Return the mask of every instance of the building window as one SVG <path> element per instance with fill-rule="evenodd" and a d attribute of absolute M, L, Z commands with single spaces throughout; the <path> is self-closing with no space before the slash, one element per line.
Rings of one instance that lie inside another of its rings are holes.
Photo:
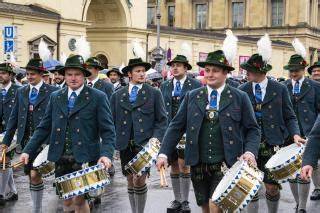
<path fill-rule="evenodd" d="M 239 27 L 243 27 L 244 19 L 244 3 L 242 2 L 233 2 L 232 5 L 232 26 L 236 28 Z"/>
<path fill-rule="evenodd" d="M 309 5 L 309 23 L 310 27 L 313 23 L 312 24 L 313 20 L 312 22 L 313 10 L 313 2 L 314 1 L 310 0 Z"/>
<path fill-rule="evenodd" d="M 48 45 L 48 49 L 49 49 L 53 57 L 55 49 L 57 43 L 48 37 L 49 36 L 44 35 L 40 35 L 28 41 L 29 49 L 29 57 L 32 58 L 40 58 L 38 48 L 39 48 L 39 44 L 41 40 L 42 39 Z"/>
<path fill-rule="evenodd" d="M 196 4 L 196 28 L 199 29 L 204 29 L 206 28 L 207 20 L 207 4 Z"/>
<path fill-rule="evenodd" d="M 168 6 L 168 26 L 170 27 L 174 27 L 175 23 L 175 6 Z"/>
<path fill-rule="evenodd" d="M 284 13 L 283 12 L 284 5 L 283 4 L 283 0 L 272 0 L 271 3 L 271 12 L 272 10 L 271 16 L 272 26 L 282 26 L 283 22 Z"/>
<path fill-rule="evenodd" d="M 155 7 L 148 7 L 147 10 L 147 24 L 150 25 L 155 25 L 155 16 L 156 12 Z"/>

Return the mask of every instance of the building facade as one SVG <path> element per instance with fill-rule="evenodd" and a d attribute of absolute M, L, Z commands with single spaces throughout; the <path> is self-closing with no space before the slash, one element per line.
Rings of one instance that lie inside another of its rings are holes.
<path fill-rule="evenodd" d="M 239 68 L 239 64 L 257 51 L 256 42 L 264 33 L 269 33 L 273 43 L 273 55 L 271 63 L 274 68 L 271 74 L 277 77 L 288 75 L 282 68 L 293 52 L 291 42 L 294 37 L 298 37 L 306 46 L 308 53 L 308 62 L 318 59 L 317 52 L 320 47 L 320 33 L 319 29 L 320 23 L 319 4 L 318 0 L 161 0 L 160 6 L 161 14 L 161 47 L 166 57 L 170 51 L 172 56 L 181 52 L 181 43 L 187 43 L 191 48 L 190 62 L 193 66 L 193 71 L 200 71 L 195 62 L 205 59 L 207 53 L 221 48 L 224 37 L 224 31 L 231 28 L 239 38 L 238 58 L 232 63 L 236 70 L 233 75 L 239 75 L 243 72 Z M 128 63 L 129 58 L 134 57 L 132 49 L 132 42 L 138 39 L 146 53 L 146 60 L 153 61 L 152 54 L 156 47 L 156 0 L 57 0 L 53 1 L 41 0 L 0 0 L 0 27 L 15 26 L 16 32 L 14 49 L 18 64 L 24 66 L 30 58 L 36 56 L 39 42 L 41 38 L 47 42 L 55 59 L 60 59 L 62 54 L 68 55 L 75 52 L 74 47 L 75 40 L 81 36 L 86 36 L 91 45 L 92 55 L 99 57 L 105 66 L 117 66 Z M 0 51 L 4 53 L 4 45 L 0 45 Z M 3 35 L 0 40 L 3 44 Z M 8 57 L 4 54 L 3 59 Z"/>

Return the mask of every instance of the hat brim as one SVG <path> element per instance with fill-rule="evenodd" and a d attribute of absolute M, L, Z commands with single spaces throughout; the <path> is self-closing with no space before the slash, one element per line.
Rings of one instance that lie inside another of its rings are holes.
<path fill-rule="evenodd" d="M 257 68 L 246 62 L 245 62 L 241 64 L 240 67 L 241 68 L 245 70 L 250 72 L 263 73 L 267 73 L 268 71 L 272 70 L 272 66 L 269 64 L 267 64 L 264 68 L 260 69 Z"/>
<path fill-rule="evenodd" d="M 150 69 L 152 66 L 150 63 L 144 62 L 140 62 L 142 63 L 138 63 L 132 64 L 127 66 L 122 69 L 123 75 L 127 76 L 127 73 L 133 69 L 134 67 L 141 66 L 145 67 L 146 71 Z"/>
<path fill-rule="evenodd" d="M 16 74 L 13 70 L 9 70 L 4 68 L 0 68 L 0 71 L 4 71 L 10 73 L 14 75 L 16 75 Z"/>
<path fill-rule="evenodd" d="M 197 65 L 203 68 L 207 65 L 211 65 L 220 67 L 228 71 L 229 71 L 229 72 L 234 70 L 234 68 L 230 66 L 228 66 L 224 64 L 216 62 L 197 62 Z"/>
<path fill-rule="evenodd" d="M 311 66 L 307 69 L 309 74 L 311 75 L 312 74 L 312 70 L 317 67 L 320 67 L 320 65 L 313 65 Z"/>
<path fill-rule="evenodd" d="M 22 69 L 31 70 L 37 71 L 41 73 L 43 73 L 47 70 L 43 69 L 41 69 L 37 67 L 31 66 L 27 66 L 25 67 L 21 67 Z"/>
<path fill-rule="evenodd" d="M 295 65 L 297 64 L 293 65 L 287 64 L 289 65 L 285 65 L 283 68 L 286 70 L 291 71 L 301 70 L 299 69 L 304 69 L 307 67 L 304 65 Z"/>
<path fill-rule="evenodd" d="M 114 70 L 109 70 L 106 74 L 108 78 L 110 74 L 110 73 L 114 72 L 118 74 L 120 77 L 124 75 L 119 71 Z"/>
<path fill-rule="evenodd" d="M 88 67 L 93 67 L 99 70 L 103 70 L 105 68 L 99 65 L 87 64 Z"/>
<path fill-rule="evenodd" d="M 76 66 L 77 65 L 73 66 L 66 66 L 58 70 L 58 71 L 61 75 L 65 75 L 65 71 L 68 69 L 78 69 L 82 71 L 84 73 L 85 77 L 87 77 L 91 76 L 91 72 L 86 69 L 82 67 Z"/>
<path fill-rule="evenodd" d="M 192 69 L 192 67 L 189 63 L 185 61 L 174 60 L 172 61 L 167 62 L 168 67 L 169 66 L 172 66 L 173 63 L 181 63 L 187 66 L 187 69 L 190 70 Z"/>

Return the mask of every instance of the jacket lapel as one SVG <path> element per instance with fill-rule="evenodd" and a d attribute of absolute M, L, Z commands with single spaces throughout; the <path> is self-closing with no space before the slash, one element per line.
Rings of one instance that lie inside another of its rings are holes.
<path fill-rule="evenodd" d="M 268 80 L 268 84 L 267 85 L 265 97 L 264 97 L 262 105 L 264 105 L 268 103 L 277 95 L 276 91 L 274 91 L 273 81 L 272 80 Z"/>
<path fill-rule="evenodd" d="M 34 105 L 34 107 L 38 106 L 45 98 L 49 96 L 48 85 L 47 85 L 43 83 L 43 84 L 40 88 L 38 96 Z"/>
<path fill-rule="evenodd" d="M 95 83 L 93 87 L 93 88 L 100 89 L 102 88 L 102 82 L 101 81 L 103 80 L 99 79 L 95 82 Z"/>
<path fill-rule="evenodd" d="M 6 95 L 5 99 L 3 103 L 7 103 L 9 101 L 13 98 L 14 98 L 15 94 L 15 90 L 13 84 L 9 89 Z"/>
<path fill-rule="evenodd" d="M 129 86 L 125 86 L 125 88 L 121 94 L 120 95 L 120 106 L 130 111 L 132 110 L 132 108 L 131 104 L 129 100 Z"/>
<path fill-rule="evenodd" d="M 143 84 L 142 88 L 139 90 L 136 101 L 135 102 L 132 107 L 132 108 L 136 108 L 140 106 L 141 106 L 146 103 L 147 99 L 147 94 L 146 96 L 147 90 L 147 88 L 145 84 Z"/>
<path fill-rule="evenodd" d="M 208 94 L 207 87 L 203 87 L 199 92 L 196 97 L 197 99 L 196 104 L 200 110 L 203 115 L 205 114 L 206 107 L 208 103 Z"/>
<path fill-rule="evenodd" d="M 172 93 L 174 89 L 173 83 L 173 79 L 172 79 L 168 81 L 166 87 L 167 87 L 166 91 L 164 95 L 166 96 L 166 100 L 170 100 L 169 101 L 171 107 L 172 101 Z"/>
<path fill-rule="evenodd" d="M 181 93 L 181 100 L 182 100 L 187 92 L 191 90 L 192 86 L 191 82 L 188 76 L 186 79 L 186 80 L 183 85 Z"/>
<path fill-rule="evenodd" d="M 69 114 L 69 118 L 70 117 L 77 112 L 90 103 L 91 99 L 89 94 L 89 90 L 87 86 L 84 86 L 83 90 L 81 91 L 79 95 L 76 99 L 74 107 Z"/>
<path fill-rule="evenodd" d="M 26 108 L 27 107 L 29 106 L 29 95 L 30 87 L 29 83 L 26 87 L 25 85 L 23 92 L 22 92 L 23 94 L 22 99 L 23 97 L 23 102 Z"/>
<path fill-rule="evenodd" d="M 248 84 L 244 89 L 245 92 L 247 93 L 252 104 L 255 103 L 255 98 L 252 85 L 252 82 L 249 82 Z"/>
<path fill-rule="evenodd" d="M 58 106 L 62 112 L 63 112 L 65 116 L 68 114 L 68 105 L 67 107 L 68 99 L 68 87 L 67 89 L 66 87 L 62 89 L 60 93 L 57 97 Z"/>
<path fill-rule="evenodd" d="M 230 87 L 226 84 L 225 88 L 224 89 L 221 94 L 219 106 L 219 112 L 220 112 L 227 108 L 232 102 L 233 95 L 231 93 Z"/>
<path fill-rule="evenodd" d="M 301 87 L 300 96 L 299 94 L 298 99 L 302 99 L 311 89 L 311 87 L 310 83 L 308 79 L 305 79 L 302 84 Z"/>
<path fill-rule="evenodd" d="M 290 97 L 292 98 L 293 96 L 293 88 L 291 79 L 290 79 L 286 81 L 286 83 Z"/>

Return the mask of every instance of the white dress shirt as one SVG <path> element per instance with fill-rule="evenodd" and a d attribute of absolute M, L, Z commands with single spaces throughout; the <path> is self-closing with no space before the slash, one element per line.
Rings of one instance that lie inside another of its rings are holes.
<path fill-rule="evenodd" d="M 216 89 L 217 91 L 217 110 L 219 110 L 219 105 L 222 91 L 223 91 L 226 85 L 225 82 L 220 88 Z M 211 93 L 214 89 L 207 85 L 208 96 L 208 100 L 209 104 L 207 106 L 207 110 L 210 106 Z"/>
<path fill-rule="evenodd" d="M 41 86 L 43 85 L 43 81 L 41 80 L 38 84 L 34 86 L 30 84 L 30 88 L 29 95 L 30 97 L 33 88 L 36 88 L 38 93 L 39 93 Z"/>
<path fill-rule="evenodd" d="M 135 84 L 129 83 L 129 94 L 131 94 L 132 89 L 135 85 L 136 86 L 138 87 L 137 94 L 138 92 L 141 88 L 142 88 L 143 84 Z"/>
<path fill-rule="evenodd" d="M 253 82 L 252 86 L 254 95 L 255 95 L 255 87 L 258 83 L 260 85 L 262 96 L 262 100 L 263 102 L 266 93 L 266 89 L 268 84 L 268 78 L 266 78 L 261 82 L 259 83 Z"/>
<path fill-rule="evenodd" d="M 84 87 L 84 83 L 81 87 L 74 91 L 75 90 L 72 90 L 69 86 L 68 89 L 68 99 L 69 99 L 73 91 L 74 92 L 75 92 L 78 97 L 79 95 L 83 89 Z"/>
<path fill-rule="evenodd" d="M 64 87 L 65 83 L 65 81 L 64 80 L 61 84 L 57 84 L 55 85 L 61 89 Z"/>
<path fill-rule="evenodd" d="M 99 79 L 98 75 L 96 78 L 91 81 L 88 79 L 87 80 L 87 85 L 88 85 L 90 81 L 92 84 L 92 88 Z"/>
<path fill-rule="evenodd" d="M 182 90 L 185 80 L 186 82 L 187 75 L 186 75 L 180 80 L 178 81 L 180 81 L 181 89 Z M 174 87 L 172 93 L 172 97 L 174 94 L 174 92 L 176 88 L 176 84 L 178 80 L 175 78 L 173 78 L 173 85 Z"/>
<path fill-rule="evenodd" d="M 117 88 L 120 83 L 120 82 L 117 81 L 117 82 L 113 84 L 114 88 Z"/>
<path fill-rule="evenodd" d="M 305 78 L 304 75 L 299 81 L 298 79 L 299 83 L 299 90 L 300 92 L 301 88 L 303 82 Z M 293 94 L 294 92 L 295 83 L 298 82 L 292 79 L 291 80 L 293 89 L 292 90 Z"/>

